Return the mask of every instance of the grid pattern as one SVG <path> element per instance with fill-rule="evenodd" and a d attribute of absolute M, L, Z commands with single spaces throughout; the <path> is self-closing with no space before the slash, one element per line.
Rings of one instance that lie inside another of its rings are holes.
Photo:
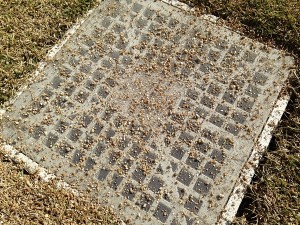
<path fill-rule="evenodd" d="M 246 161 L 288 74 L 288 66 L 293 61 L 281 53 L 245 38 L 229 30 L 180 11 L 161 2 L 127 0 L 115 2 L 107 1 L 101 4 L 44 70 L 42 77 L 17 98 L 3 126 L 3 136 L 19 149 L 46 166 L 56 171 L 68 181 L 90 191 L 104 202 L 118 207 L 125 218 L 137 224 L 195 224 L 211 224 L 215 223 L 225 204 L 241 169 Z"/>

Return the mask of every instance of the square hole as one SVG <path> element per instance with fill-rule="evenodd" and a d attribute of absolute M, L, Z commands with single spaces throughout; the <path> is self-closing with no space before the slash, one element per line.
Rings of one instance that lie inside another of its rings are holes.
<path fill-rule="evenodd" d="M 215 41 L 215 47 L 221 50 L 224 50 L 228 48 L 229 46 L 228 47 L 228 42 L 224 40 L 218 39 Z"/>
<path fill-rule="evenodd" d="M 94 151 L 95 155 L 98 157 L 102 154 L 104 153 L 106 147 L 104 143 L 102 142 L 100 142 L 95 146 Z"/>
<path fill-rule="evenodd" d="M 175 29 L 176 27 L 179 23 L 179 21 L 173 18 L 172 17 L 169 21 L 168 26 L 170 29 Z"/>
<path fill-rule="evenodd" d="M 184 48 L 188 50 L 196 47 L 196 42 L 192 39 L 188 38 L 190 39 L 187 39 L 185 43 Z M 201 71 L 201 68 L 200 69 Z"/>
<path fill-rule="evenodd" d="M 130 156 L 133 156 L 131 157 L 136 158 L 141 152 L 142 151 L 140 146 L 136 143 L 133 143 L 130 153 L 129 152 Z"/>
<path fill-rule="evenodd" d="M 90 39 L 86 39 L 82 42 L 88 47 L 91 48 L 95 43 L 92 39 L 88 38 Z"/>
<path fill-rule="evenodd" d="M 141 17 L 137 19 L 135 23 L 137 28 L 142 29 L 147 26 L 148 22 L 148 20 Z"/>
<path fill-rule="evenodd" d="M 71 96 L 74 92 L 76 88 L 76 86 L 72 83 L 68 83 L 64 88 L 64 92 L 67 96 Z"/>
<path fill-rule="evenodd" d="M 138 3 L 134 3 L 133 7 L 132 8 L 133 11 L 137 13 L 139 13 L 143 7 L 142 5 Z"/>
<path fill-rule="evenodd" d="M 93 134 L 99 135 L 103 128 L 103 126 L 100 122 L 96 122 L 92 128 L 91 131 L 92 135 Z"/>
<path fill-rule="evenodd" d="M 191 70 L 189 68 L 185 67 L 181 69 L 181 75 L 185 77 L 187 77 L 191 74 Z"/>
<path fill-rule="evenodd" d="M 186 161 L 186 164 L 197 170 L 198 168 L 199 170 L 201 162 L 198 158 L 198 157 L 193 156 L 189 155 Z"/>
<path fill-rule="evenodd" d="M 203 196 L 207 195 L 211 187 L 211 183 L 210 185 L 209 183 L 205 181 L 200 178 L 198 178 L 195 185 L 193 189 L 194 190 L 200 194 L 205 195 Z"/>
<path fill-rule="evenodd" d="M 177 175 L 177 180 L 186 185 L 187 186 L 189 186 L 193 178 L 193 177 L 192 173 L 191 173 L 187 170 L 183 168 L 179 173 L 178 177 Z"/>
<path fill-rule="evenodd" d="M 128 137 L 122 137 L 118 142 L 118 148 L 121 150 L 123 150 L 129 146 L 130 140 Z"/>
<path fill-rule="evenodd" d="M 180 108 L 187 110 L 191 110 L 191 109 L 193 106 L 193 104 L 188 100 L 182 100 L 179 105 Z"/>
<path fill-rule="evenodd" d="M 209 162 L 207 163 L 206 164 L 204 168 L 203 174 L 212 179 L 215 179 L 216 175 L 220 172 L 219 165 L 218 167 L 215 163 Z"/>
<path fill-rule="evenodd" d="M 119 34 L 125 31 L 126 29 L 126 27 L 125 26 L 121 24 L 115 23 L 113 27 L 112 28 L 115 33 Z"/>
<path fill-rule="evenodd" d="M 213 142 L 216 137 L 216 134 L 210 130 L 206 129 L 203 129 L 202 134 L 203 134 L 203 138 L 204 137 L 212 142 Z"/>
<path fill-rule="evenodd" d="M 40 96 L 41 100 L 44 101 L 49 101 L 50 98 L 53 94 L 53 92 L 48 90 L 49 89 L 45 89 Z"/>
<path fill-rule="evenodd" d="M 115 165 L 117 161 L 120 157 L 120 153 L 119 155 L 118 152 L 113 152 L 111 153 L 110 153 L 108 158 L 108 162 L 111 166 Z"/>
<path fill-rule="evenodd" d="M 204 109 L 199 107 L 197 107 L 195 111 L 196 116 L 204 119 L 207 117 L 209 113 Z"/>
<path fill-rule="evenodd" d="M 85 102 L 89 95 L 89 93 L 84 91 L 80 91 L 80 93 L 79 91 L 75 97 L 75 100 L 82 104 L 83 103 Z"/>
<path fill-rule="evenodd" d="M 231 150 L 233 147 L 233 142 L 234 144 L 233 140 L 232 140 L 228 138 L 221 137 L 219 140 L 218 144 L 220 144 L 218 145 L 228 150 Z"/>
<path fill-rule="evenodd" d="M 90 59 L 91 61 L 95 63 L 96 63 L 100 60 L 101 56 L 99 53 L 97 53 L 93 52 L 92 54 L 91 52 Z"/>
<path fill-rule="evenodd" d="M 97 177 L 99 181 L 104 181 L 107 177 L 110 171 L 111 170 L 103 168 L 99 170 L 98 177 Z"/>
<path fill-rule="evenodd" d="M 116 173 L 115 172 L 112 178 L 111 185 L 110 187 L 115 190 L 117 190 L 118 187 L 121 183 L 123 179 L 124 178 Z"/>
<path fill-rule="evenodd" d="M 157 207 L 153 215 L 153 216 L 159 220 L 164 223 L 166 222 L 172 210 L 167 206 L 160 202 Z"/>
<path fill-rule="evenodd" d="M 93 116 L 87 115 L 86 114 L 82 116 L 81 119 L 81 125 L 85 128 L 87 128 L 89 124 L 93 121 Z"/>
<path fill-rule="evenodd" d="M 228 90 L 224 93 L 223 97 L 223 101 L 224 100 L 229 103 L 232 104 L 234 103 L 237 97 L 237 94 L 233 91 Z"/>
<path fill-rule="evenodd" d="M 241 91 L 245 84 L 245 78 L 243 77 L 235 77 L 231 82 L 229 85 L 229 90 L 236 92 Z"/>
<path fill-rule="evenodd" d="M 159 193 L 159 192 L 163 186 L 164 184 L 164 183 L 160 178 L 153 176 L 150 181 L 148 186 L 150 190 L 154 192 L 155 193 Z"/>
<path fill-rule="evenodd" d="M 187 209 L 192 212 L 196 214 L 198 213 L 202 204 L 202 201 L 192 196 L 189 196 L 189 197 L 186 202 L 184 206 Z"/>
<path fill-rule="evenodd" d="M 173 113 L 172 115 L 171 113 L 171 119 L 176 122 L 180 124 L 183 124 L 184 122 L 184 116 L 181 114 L 177 113 Z"/>
<path fill-rule="evenodd" d="M 130 169 L 133 163 L 133 161 L 131 159 L 125 158 L 122 163 L 121 166 L 122 171 L 125 173 L 127 173 Z"/>
<path fill-rule="evenodd" d="M 153 153 L 149 152 L 147 152 L 147 154 L 146 152 L 144 156 L 145 162 L 146 163 L 150 165 L 154 165 L 156 161 L 157 156 Z"/>
<path fill-rule="evenodd" d="M 229 132 L 235 136 L 237 136 L 239 134 L 240 130 L 239 126 L 234 124 L 228 123 L 225 128 L 225 130 Z"/>
<path fill-rule="evenodd" d="M 170 123 L 166 123 L 168 124 L 165 124 L 165 130 L 168 135 L 176 136 L 175 135 L 176 129 L 174 125 Z"/>
<path fill-rule="evenodd" d="M 91 80 L 87 80 L 85 86 L 88 90 L 93 91 L 95 89 L 96 85 L 96 83 L 95 82 Z"/>
<path fill-rule="evenodd" d="M 156 13 L 155 21 L 161 24 L 166 22 L 166 21 L 168 17 L 169 16 L 167 16 L 163 14 L 158 12 L 159 13 Z"/>
<path fill-rule="evenodd" d="M 101 24 L 104 28 L 108 28 L 112 22 L 110 18 L 108 17 L 107 17 L 103 19 L 101 23 Z"/>
<path fill-rule="evenodd" d="M 182 132 L 179 137 L 180 140 L 188 144 L 190 144 L 194 138 L 192 135 L 186 132 Z"/>
<path fill-rule="evenodd" d="M 74 142 L 78 141 L 83 132 L 79 129 L 75 128 L 74 128 L 69 132 L 68 137 L 69 139 Z"/>
<path fill-rule="evenodd" d="M 177 146 L 175 147 L 173 147 L 171 151 L 171 155 L 179 160 L 181 160 L 185 153 L 185 151 L 183 147 Z"/>
<path fill-rule="evenodd" d="M 101 70 L 97 70 L 93 73 L 93 77 L 94 81 L 98 82 L 99 81 L 103 79 L 104 77 L 104 75 L 99 71 Z"/>
<path fill-rule="evenodd" d="M 64 157 L 70 153 L 74 148 L 73 146 L 64 141 L 63 141 L 57 145 L 57 151 L 58 151 L 60 155 L 64 156 Z"/>
<path fill-rule="evenodd" d="M 148 194 L 142 193 L 142 196 L 141 194 L 139 201 L 135 204 L 137 205 L 143 210 L 147 212 L 148 212 L 150 208 L 154 201 L 154 198 Z"/>
<path fill-rule="evenodd" d="M 110 119 L 116 111 L 113 109 L 108 108 L 108 109 L 105 110 L 102 116 L 102 118 L 106 121 L 110 120 Z"/>
<path fill-rule="evenodd" d="M 243 57 L 244 60 L 250 63 L 253 63 L 255 60 L 257 56 L 257 54 L 251 51 L 246 51 Z"/>
<path fill-rule="evenodd" d="M 70 124 L 68 122 L 64 121 L 59 121 L 56 125 L 55 130 L 61 134 L 63 134 L 68 128 Z"/>
<path fill-rule="evenodd" d="M 224 120 L 219 117 L 220 116 L 212 115 L 209 121 L 213 124 L 219 127 L 221 127 L 223 125 L 224 121 Z"/>
<path fill-rule="evenodd" d="M 72 163 L 76 164 L 80 163 L 84 155 L 80 150 L 76 150 L 73 156 Z"/>
<path fill-rule="evenodd" d="M 110 60 L 104 59 L 103 59 L 101 63 L 101 66 L 107 69 L 110 69 L 112 66 L 112 62 Z"/>
<path fill-rule="evenodd" d="M 245 98 L 246 97 L 242 98 L 238 103 L 237 106 L 247 112 L 251 112 L 253 105 L 254 105 L 254 101 L 249 98 Z"/>
<path fill-rule="evenodd" d="M 51 86 L 56 89 L 60 87 L 63 81 L 64 80 L 59 77 L 54 77 L 51 83 Z"/>
<path fill-rule="evenodd" d="M 58 107 L 60 108 L 64 108 L 68 106 L 68 107 L 72 107 L 73 105 L 72 103 L 68 102 L 68 101 L 65 97 L 59 96 L 58 96 L 52 101 L 52 105 L 53 104 Z M 39 107 L 39 109 L 36 108 L 36 110 L 38 110 L 42 109 Z"/>
<path fill-rule="evenodd" d="M 91 71 L 92 67 L 90 66 L 92 65 L 86 64 L 84 65 L 83 65 L 79 68 L 80 72 L 87 74 Z"/>
<path fill-rule="evenodd" d="M 93 145 L 95 141 L 93 137 L 87 134 L 86 134 L 84 139 L 80 141 L 81 143 L 82 148 L 87 149 L 85 150 L 90 150 L 91 146 L 93 146 Z"/>
<path fill-rule="evenodd" d="M 56 134 L 49 133 L 47 137 L 45 145 L 49 148 L 52 148 L 54 146 L 58 139 L 58 136 L 54 135 Z"/>
<path fill-rule="evenodd" d="M 191 89 L 189 89 L 186 94 L 187 96 L 188 97 L 194 100 L 197 100 L 199 95 L 200 94 L 196 91 Z"/>
<path fill-rule="evenodd" d="M 84 170 L 87 171 L 91 170 L 96 164 L 95 160 L 90 157 L 88 157 L 88 159 L 86 161 L 85 165 Z"/>
<path fill-rule="evenodd" d="M 45 128 L 41 126 L 36 126 L 36 128 L 35 126 L 31 135 L 34 139 L 38 140 L 41 136 L 45 135 Z"/>
<path fill-rule="evenodd" d="M 253 85 L 249 84 L 247 88 L 245 93 L 249 96 L 255 98 L 257 98 L 261 92 L 261 89 L 257 87 L 256 87 Z"/>
<path fill-rule="evenodd" d="M 210 157 L 220 163 L 222 163 L 224 161 L 225 157 L 225 155 L 223 151 L 214 149 L 210 156 Z"/>
<path fill-rule="evenodd" d="M 231 114 L 233 115 L 231 116 L 233 120 L 241 124 L 243 124 L 245 121 L 247 117 L 245 114 L 237 111 Z"/>
<path fill-rule="evenodd" d="M 201 65 L 200 64 L 199 70 L 200 68 L 200 71 L 204 73 L 208 73 L 211 69 L 211 65 L 209 63 L 205 63 Z"/>
<path fill-rule="evenodd" d="M 214 62 L 218 61 L 219 57 L 220 59 L 221 53 L 220 51 L 210 50 L 208 54 L 208 57 L 209 61 L 214 61 Z"/>
<path fill-rule="evenodd" d="M 263 85 L 261 86 L 265 85 L 266 82 L 268 78 L 263 74 L 258 72 L 257 74 L 256 72 L 253 78 L 253 80 L 256 84 Z"/>
<path fill-rule="evenodd" d="M 234 56 L 238 56 L 242 51 L 242 47 L 234 45 L 233 45 L 229 48 L 228 53 Z"/>
<path fill-rule="evenodd" d="M 144 171 L 140 168 L 139 167 L 135 169 L 132 175 L 132 178 L 137 181 L 137 182 L 142 183 L 146 177 L 146 175 Z"/>
<path fill-rule="evenodd" d="M 135 196 L 137 190 L 136 189 L 133 184 L 129 183 L 126 183 L 123 189 L 122 195 L 126 198 L 130 200 L 134 200 L 133 199 Z"/>
<path fill-rule="evenodd" d="M 213 97 L 207 96 L 203 96 L 201 100 L 201 104 L 205 105 L 203 106 L 207 106 L 207 107 L 212 109 L 213 108 L 214 108 L 215 101 Z"/>
<path fill-rule="evenodd" d="M 196 150 L 197 150 L 205 154 L 210 150 L 210 148 L 209 144 L 208 144 L 204 142 L 200 139 L 198 140 L 197 140 L 194 146 Z"/>
<path fill-rule="evenodd" d="M 115 87 L 117 84 L 118 83 L 114 80 L 110 78 L 106 78 L 105 80 L 106 84 L 110 86 L 111 87 Z"/>
<path fill-rule="evenodd" d="M 229 111 L 229 107 L 224 105 L 219 104 L 216 108 L 216 112 L 217 112 L 225 116 L 227 116 Z"/>
<path fill-rule="evenodd" d="M 188 130 L 193 132 L 195 133 L 199 133 L 201 130 L 202 121 L 197 120 L 197 118 L 193 118 L 186 121 L 186 126 Z"/>
<path fill-rule="evenodd" d="M 118 115 L 114 120 L 114 126 L 117 128 L 124 127 L 122 126 L 126 124 L 125 119 L 125 117 Z"/>
<path fill-rule="evenodd" d="M 180 225 L 180 221 L 179 223 L 177 219 L 173 219 L 170 225 Z"/>

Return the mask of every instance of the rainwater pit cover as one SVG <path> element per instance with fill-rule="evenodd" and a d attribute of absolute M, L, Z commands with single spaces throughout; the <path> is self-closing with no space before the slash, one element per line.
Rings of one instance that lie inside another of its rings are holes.
<path fill-rule="evenodd" d="M 247 160 L 257 139 L 288 76 L 293 60 L 280 52 L 253 41 L 225 28 L 203 19 L 190 15 L 162 2 L 146 1 L 104 1 L 87 19 L 43 70 L 35 82 L 17 98 L 5 115 L 2 133 L 7 142 L 68 182 L 98 198 L 105 205 L 113 206 L 126 221 L 136 224 L 213 224 L 217 222 L 238 178 L 240 171 Z"/>

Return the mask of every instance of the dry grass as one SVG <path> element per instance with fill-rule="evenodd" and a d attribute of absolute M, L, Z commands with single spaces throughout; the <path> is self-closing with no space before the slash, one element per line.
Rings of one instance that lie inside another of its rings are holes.
<path fill-rule="evenodd" d="M 38 224 L 96 224 L 115 225 L 121 223 L 116 218 L 111 210 L 102 207 L 94 201 L 83 196 L 81 197 L 75 196 L 70 191 L 66 191 L 62 189 L 57 189 L 54 183 L 50 183 L 40 182 L 37 176 L 29 175 L 22 169 L 22 165 L 16 165 L 0 153 L 0 191 L 1 195 L 0 202 L 0 224 L 31 224 L 29 225 Z"/>
<path fill-rule="evenodd" d="M 0 103 L 8 100 L 15 91 L 30 75 L 36 67 L 38 62 L 44 58 L 48 49 L 56 43 L 71 24 L 83 13 L 94 4 L 95 0 L 0 0 Z M 300 165 L 300 99 L 299 80 L 296 76 L 291 83 L 293 96 L 283 120 L 275 133 L 272 150 L 265 154 L 263 161 L 249 190 L 239 213 L 236 224 L 300 224 L 299 207 L 300 179 L 298 170 Z M 86 223 L 88 217 L 95 218 L 89 222 L 102 219 L 103 224 L 115 221 L 109 212 L 95 204 L 90 204 L 88 200 L 84 198 L 80 199 L 68 193 L 55 189 L 52 184 L 42 184 L 36 182 L 37 178 L 25 175 L 20 168 L 5 159 L 1 154 L 0 167 L 0 219 L 8 224 L 56 224 L 75 224 Z M 247 1 L 237 0 L 185 0 L 202 9 L 225 19 L 233 25 L 237 26 L 250 36 L 267 42 L 271 42 L 300 56 L 300 0 L 275 0 L 261 1 L 251 0 Z"/>
<path fill-rule="evenodd" d="M 81 15 L 94 5 L 96 0 L 0 0 L 0 94 L 0 103 L 2 103 L 10 98 L 15 91 L 28 79 L 37 66 L 37 63 L 45 57 L 47 51 L 61 38 L 64 33 L 75 21 L 77 17 Z M 21 165 L 16 165 L 8 160 L 0 152 L 0 224 L 114 224 L 118 224 L 119 222 L 111 211 L 94 202 L 86 197 L 78 197 L 66 191 L 57 189 L 54 184 L 38 182 L 38 178 L 34 176 L 25 174 Z"/>
<path fill-rule="evenodd" d="M 9 99 L 9 98 L 30 75 L 36 67 L 37 63 L 45 57 L 47 51 L 57 42 L 72 23 L 89 8 L 95 4 L 95 0 L 7 0 L 0 0 L 0 77 L 0 104 Z"/>
<path fill-rule="evenodd" d="M 249 223 L 268 224 L 300 224 L 300 175 L 299 171 L 300 165 L 300 92 L 299 88 L 300 84 L 299 79 L 298 82 L 294 85 L 298 87 L 294 92 L 292 99 L 284 116 L 283 119 L 274 134 L 274 139 L 268 151 L 264 157 L 261 165 L 257 170 L 256 178 L 249 189 L 247 196 L 250 201 L 250 203 L 241 215 L 248 216 Z"/>
<path fill-rule="evenodd" d="M 252 37 L 261 38 L 265 41 L 276 43 L 277 47 L 284 48 L 299 55 L 300 55 L 300 0 L 267 0 L 263 1 L 251 0 L 246 1 L 240 0 L 181 0 L 193 6 L 199 7 L 206 12 L 213 14 L 230 22 L 232 26 L 239 26 L 243 27 L 243 31 Z"/>
<path fill-rule="evenodd" d="M 268 152 L 264 156 L 250 187 L 249 187 L 234 224 L 272 224 L 293 225 L 300 224 L 300 172 L 299 174 L 300 163 L 300 72 L 298 67 L 298 72 L 290 81 L 290 88 L 292 95 L 291 100 L 281 122 L 276 130 Z M 296 57 L 300 63 L 300 0 L 275 0 L 261 1 L 251 0 L 247 1 L 237 0 L 186 0 L 186 2 L 198 8 L 202 11 L 213 14 L 226 20 L 229 26 L 239 29 L 249 36 L 255 38 L 268 44 L 272 44 L 279 48 L 286 49 Z"/>

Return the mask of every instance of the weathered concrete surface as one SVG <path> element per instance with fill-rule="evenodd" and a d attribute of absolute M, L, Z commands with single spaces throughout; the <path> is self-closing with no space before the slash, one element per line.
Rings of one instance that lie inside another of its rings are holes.
<path fill-rule="evenodd" d="M 115 207 L 125 219 L 135 224 L 213 224 L 217 222 L 235 184 L 241 170 L 248 158 L 257 139 L 288 76 L 293 59 L 276 50 L 245 38 L 236 33 L 205 20 L 190 15 L 162 2 L 126 0 L 117 2 L 105 1 L 93 12 L 76 33 L 47 65 L 35 82 L 17 98 L 4 116 L 2 135 L 9 143 L 42 165 L 61 176 L 68 182 L 98 198 L 103 203 Z"/>

